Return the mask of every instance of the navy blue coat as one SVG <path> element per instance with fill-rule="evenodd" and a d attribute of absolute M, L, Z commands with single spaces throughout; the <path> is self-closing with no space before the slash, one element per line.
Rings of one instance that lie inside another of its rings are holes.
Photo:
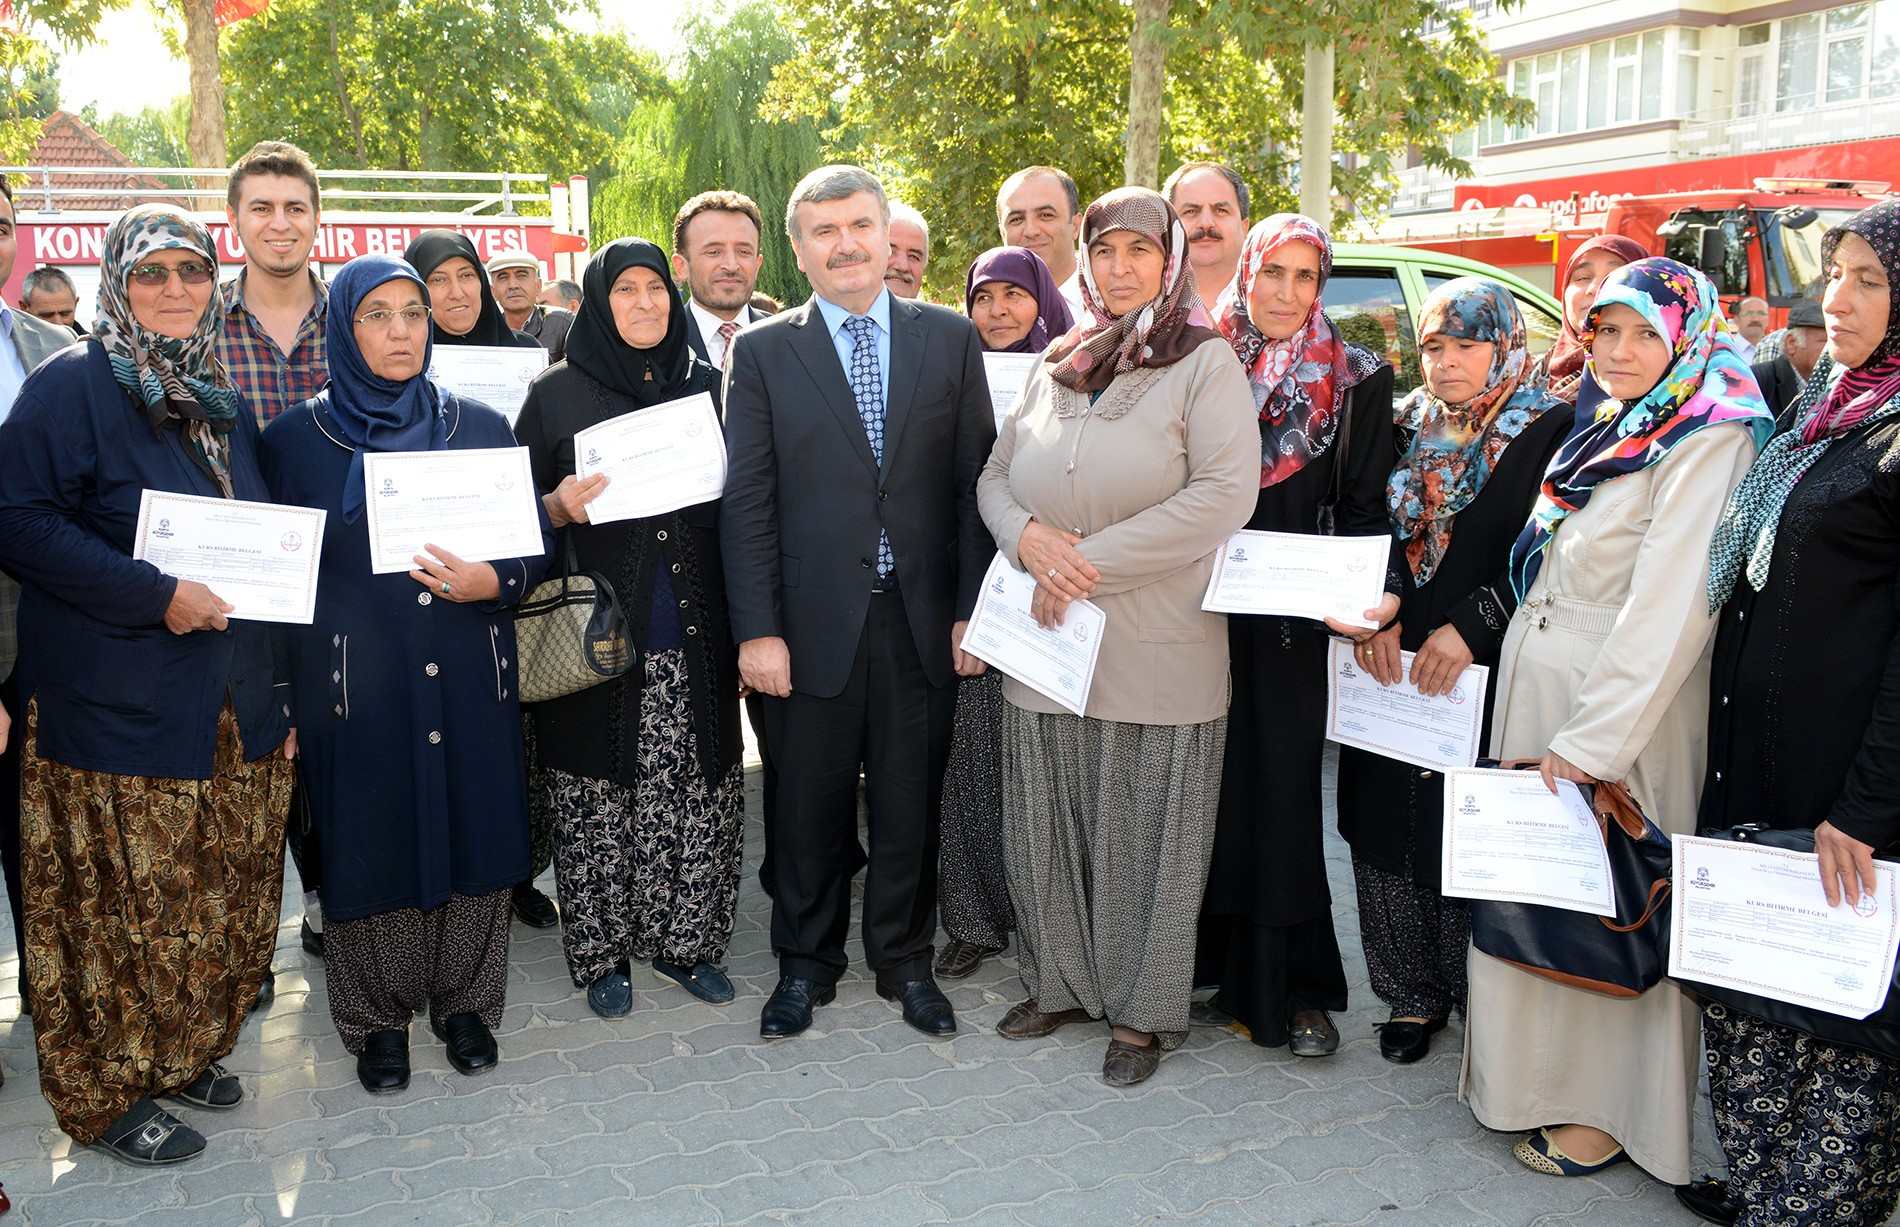
<path fill-rule="evenodd" d="M 262 468 L 276 502 L 328 509 L 314 625 L 282 628 L 283 651 L 293 682 L 302 771 L 323 854 L 322 901 L 326 918 L 345 921 L 405 908 L 433 909 L 454 894 L 476 896 L 515 884 L 529 875 L 529 846 L 513 606 L 541 579 L 547 556 L 493 562 L 503 594 L 496 604 L 464 604 L 438 599 L 405 573 L 372 575 L 366 514 L 348 524 L 340 511 L 341 494 L 353 453 L 320 400 L 308 401 L 274 420 L 263 434 Z M 444 393 L 451 450 L 517 446 L 506 420 L 491 408 Z M 544 544 L 552 538 L 543 512 Z"/>
<path fill-rule="evenodd" d="M 23 583 L 19 621 L 21 698 L 39 700 L 38 754 L 79 769 L 131 776 L 208 779 L 212 774 L 219 716 L 227 695 L 234 706 L 245 755 L 252 761 L 279 749 L 289 726 L 284 696 L 276 695 L 270 626 L 233 620 L 227 630 L 174 635 L 162 622 L 178 581 L 131 557 L 143 489 L 217 497 L 222 491 L 190 457 L 178 428 L 156 429 L 115 380 L 102 345 L 93 339 L 51 357 L 27 378 L 0 432 L 0 566 Z M 230 437 L 230 470 L 237 499 L 269 500 L 257 463 L 258 431 L 249 409 L 241 409 Z"/>

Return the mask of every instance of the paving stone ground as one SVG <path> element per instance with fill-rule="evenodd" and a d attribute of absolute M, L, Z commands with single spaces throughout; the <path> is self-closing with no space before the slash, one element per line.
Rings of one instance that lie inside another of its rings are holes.
<path fill-rule="evenodd" d="M 473 1079 L 455 1075 L 423 1022 L 412 1030 L 414 1077 L 406 1094 L 373 1098 L 362 1092 L 330 1022 L 321 967 L 297 946 L 298 886 L 287 882 L 275 1004 L 249 1024 L 227 1065 L 245 1079 L 248 1101 L 228 1114 L 180 1110 L 211 1142 L 204 1156 L 185 1166 L 146 1172 L 70 1144 L 36 1090 L 30 1019 L 20 1018 L 11 932 L 0 932 L 0 1178 L 15 1203 L 5 1225 L 106 1224 L 176 1227 L 295 1223 L 358 1225 L 821 1223 L 831 1227 L 956 1223 L 1042 1225 L 1171 1223 L 1495 1227 L 1693 1223 L 1663 1186 L 1626 1164 L 1593 1178 L 1558 1180 L 1524 1171 L 1507 1154 L 1514 1137 L 1481 1128 L 1455 1096 L 1462 1031 L 1455 1021 L 1423 1063 L 1399 1068 L 1380 1059 L 1373 1025 L 1385 1016 L 1366 984 L 1347 852 L 1335 837 L 1327 848 L 1338 932 L 1348 963 L 1353 1008 L 1337 1019 L 1345 1043 L 1332 1059 L 1313 1061 L 1255 1047 L 1230 1029 L 1199 1028 L 1143 1088 L 1119 1092 L 1098 1079 L 1106 1028 L 1071 1026 L 1045 1042 L 1008 1043 L 992 1030 L 1022 988 L 1007 957 L 947 989 L 961 1020 L 956 1037 L 935 1042 L 910 1029 L 875 992 L 853 941 L 853 969 L 807 1035 L 767 1046 L 756 1034 L 759 1011 L 776 978 L 768 939 L 769 905 L 755 882 L 761 832 L 754 817 L 730 970 L 740 996 L 718 1009 L 637 968 L 633 1014 L 610 1024 L 593 1016 L 566 976 L 557 934 L 516 927 L 499 1071 Z"/>

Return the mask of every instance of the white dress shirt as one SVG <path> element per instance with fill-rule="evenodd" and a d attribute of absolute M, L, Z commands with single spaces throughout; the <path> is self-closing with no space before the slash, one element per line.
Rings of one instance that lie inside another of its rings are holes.
<path fill-rule="evenodd" d="M 713 366 L 717 369 L 724 371 L 727 341 L 719 335 L 720 326 L 728 322 L 695 302 L 688 302 L 689 308 L 693 313 Z M 732 321 L 743 327 L 753 321 L 749 304 L 741 308 Z"/>

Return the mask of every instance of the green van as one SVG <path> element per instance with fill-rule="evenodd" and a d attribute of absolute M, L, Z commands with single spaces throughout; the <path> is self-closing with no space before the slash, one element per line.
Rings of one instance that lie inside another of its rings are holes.
<path fill-rule="evenodd" d="M 1347 340 L 1385 355 L 1395 368 L 1395 397 L 1402 399 L 1421 383 L 1415 323 L 1428 294 L 1447 282 L 1463 276 L 1487 277 L 1513 293 L 1525 320 L 1530 355 L 1539 356 L 1555 342 L 1561 331 L 1561 305 L 1550 294 L 1512 273 L 1459 256 L 1395 245 L 1335 243 L 1333 271 L 1323 293 L 1324 308 Z"/>

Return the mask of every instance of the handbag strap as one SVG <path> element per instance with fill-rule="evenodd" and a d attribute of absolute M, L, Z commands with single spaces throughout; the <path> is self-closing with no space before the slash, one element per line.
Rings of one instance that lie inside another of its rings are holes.
<path fill-rule="evenodd" d="M 1593 789 L 1594 807 L 1600 818 L 1615 822 L 1628 837 L 1634 840 L 1643 838 L 1648 828 L 1646 819 L 1622 782 L 1600 782 Z"/>
<path fill-rule="evenodd" d="M 1652 884 L 1647 897 L 1645 909 L 1639 917 L 1627 925 L 1617 924 L 1608 917 L 1598 917 L 1605 928 L 1615 933 L 1631 933 L 1641 928 L 1654 918 L 1671 891 L 1672 884 L 1670 878 L 1657 878 Z"/>

